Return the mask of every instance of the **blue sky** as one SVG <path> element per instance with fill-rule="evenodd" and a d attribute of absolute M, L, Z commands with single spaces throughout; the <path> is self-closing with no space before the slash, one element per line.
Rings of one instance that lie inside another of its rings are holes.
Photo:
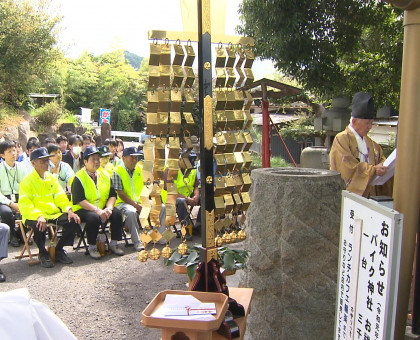
<path fill-rule="evenodd" d="M 180 5 L 178 0 L 122 0 L 114 1 L 92 0 L 52 0 L 53 5 L 57 7 L 63 18 L 60 24 L 60 44 L 67 57 L 77 58 L 85 49 L 94 54 L 99 54 L 110 51 L 116 48 L 122 48 L 138 55 L 145 57 L 149 55 L 149 41 L 147 37 L 148 30 L 167 30 L 182 31 L 182 23 Z M 225 33 L 229 35 L 235 35 L 235 28 L 240 22 L 237 10 L 241 0 L 227 0 Z M 274 70 L 271 62 L 256 60 L 253 67 L 255 79 L 258 79 L 268 74 L 272 74 Z"/>

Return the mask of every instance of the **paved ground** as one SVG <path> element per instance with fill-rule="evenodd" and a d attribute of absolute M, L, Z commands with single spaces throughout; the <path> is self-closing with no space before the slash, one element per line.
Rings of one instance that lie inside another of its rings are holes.
<path fill-rule="evenodd" d="M 131 339 L 143 339 L 147 340 L 160 339 L 160 330 L 147 328 L 141 325 L 141 313 L 157 293 L 165 289 L 187 290 L 187 276 L 174 273 L 172 267 L 164 266 L 162 258 L 156 261 L 149 260 L 144 263 L 138 261 L 136 252 L 133 247 L 125 247 L 123 241 L 120 245 L 125 252 L 124 256 L 107 255 L 99 260 L 95 260 L 84 254 L 84 249 L 74 250 L 70 247 L 65 248 L 74 263 L 70 265 L 57 264 L 54 268 L 48 269 L 35 265 L 29 266 L 26 258 L 22 259 L 14 259 L 20 252 L 20 248 L 9 247 L 9 257 L 1 261 L 0 266 L 7 277 L 7 281 L 0 284 L 0 291 L 7 291 L 19 288 L 27 288 L 32 298 L 44 303 L 61 319 L 78 339 L 104 340 Z M 228 285 L 232 287 L 237 286 L 237 277 L 233 276 L 228 278 Z M 171 241 L 171 248 L 175 249 L 181 241 L 174 237 Z M 190 244 L 202 242 L 199 236 L 194 236 Z M 35 243 L 30 248 L 36 250 Z M 192 213 L 197 215 L 197 208 Z M 156 246 L 161 250 L 163 245 Z"/>
<path fill-rule="evenodd" d="M 57 264 L 54 268 L 48 269 L 42 268 L 38 265 L 29 266 L 26 259 L 17 260 L 13 257 L 18 254 L 20 248 L 9 247 L 9 257 L 1 261 L 1 268 L 7 277 L 7 281 L 0 284 L 0 291 L 6 291 L 26 287 L 29 291 L 32 298 L 47 304 L 68 327 L 78 339 L 96 339 L 100 340 L 131 339 L 160 339 L 160 331 L 143 327 L 141 323 L 141 314 L 143 310 L 158 292 L 167 289 L 187 290 L 186 285 L 187 279 L 186 275 L 174 274 L 172 267 L 164 266 L 162 258 L 156 262 L 149 259 L 146 263 L 139 262 L 134 247 L 123 248 L 127 254 L 121 257 L 113 255 L 108 255 L 97 261 L 84 254 L 84 250 L 73 251 L 71 247 L 65 247 L 69 255 L 75 262 L 71 265 Z M 233 286 L 237 285 L 236 279 L 231 277 L 228 285 Z M 180 240 L 175 238 L 171 243 L 172 248 L 179 244 Z M 194 237 L 194 241 L 200 242 L 199 237 Z"/>

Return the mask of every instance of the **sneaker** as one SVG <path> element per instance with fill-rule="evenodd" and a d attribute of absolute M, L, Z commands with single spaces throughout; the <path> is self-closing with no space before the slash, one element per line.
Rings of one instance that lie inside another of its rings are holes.
<path fill-rule="evenodd" d="M 89 253 L 90 257 L 97 260 L 101 258 L 101 254 L 99 253 L 98 249 L 94 249 L 90 250 L 89 248 Z"/>
<path fill-rule="evenodd" d="M 12 234 L 10 240 L 10 245 L 13 247 L 19 247 L 19 241 L 17 237 L 15 236 L 17 235 Z"/>
<path fill-rule="evenodd" d="M 134 244 L 134 247 L 137 252 L 139 252 L 145 249 L 141 243 L 136 243 L 138 244 Z"/>
<path fill-rule="evenodd" d="M 65 264 L 71 264 L 73 263 L 73 259 L 72 261 L 67 255 L 66 252 L 62 249 L 57 250 L 56 248 L 55 254 L 55 258 L 56 262 L 59 262 Z"/>
<path fill-rule="evenodd" d="M 121 249 L 117 247 L 119 246 L 115 245 L 109 245 L 109 250 L 116 255 L 120 256 L 124 255 L 124 251 Z"/>
<path fill-rule="evenodd" d="M 48 252 L 40 252 L 38 256 L 41 263 L 41 266 L 45 268 L 50 268 L 54 267 L 54 263 L 51 260 L 50 256 Z"/>

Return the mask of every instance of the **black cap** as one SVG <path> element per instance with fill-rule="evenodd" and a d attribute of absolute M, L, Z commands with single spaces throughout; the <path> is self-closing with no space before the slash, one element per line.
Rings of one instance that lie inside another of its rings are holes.
<path fill-rule="evenodd" d="M 32 151 L 30 155 L 30 161 L 32 161 L 36 159 L 41 159 L 51 157 L 51 155 L 50 155 L 45 147 L 41 147 Z"/>
<path fill-rule="evenodd" d="M 352 111 L 351 116 L 355 118 L 366 119 L 374 119 L 375 117 L 375 109 L 374 105 L 373 100 L 370 94 L 363 92 L 358 92 L 353 96 L 352 107 Z"/>
<path fill-rule="evenodd" d="M 100 154 L 99 150 L 94 146 L 91 146 L 87 147 L 83 153 L 83 158 L 85 159 L 91 155 L 96 154 Z"/>
<path fill-rule="evenodd" d="M 110 150 L 109 152 L 109 147 L 105 145 L 103 145 L 98 148 L 98 149 L 100 156 L 103 157 L 110 156 L 111 154 Z"/>
<path fill-rule="evenodd" d="M 134 147 L 129 147 L 124 149 L 123 152 L 123 156 L 140 156 L 142 153 L 139 152 L 136 147 L 132 146 Z"/>

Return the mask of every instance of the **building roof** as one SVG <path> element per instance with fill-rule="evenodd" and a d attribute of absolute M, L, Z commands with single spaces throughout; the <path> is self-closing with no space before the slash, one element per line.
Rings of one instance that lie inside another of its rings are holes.
<path fill-rule="evenodd" d="M 302 90 L 287 84 L 272 80 L 265 78 L 256 81 L 247 87 L 248 91 L 249 90 L 256 88 L 264 84 L 268 87 L 274 88 L 276 90 L 267 90 L 267 98 L 277 99 L 278 98 L 296 95 L 302 92 Z M 256 90 L 250 93 L 253 98 L 262 98 L 262 90 Z"/>
<path fill-rule="evenodd" d="M 276 114 L 270 113 L 270 116 L 274 124 L 278 124 L 296 120 L 299 119 L 299 116 L 290 114 Z M 260 113 L 253 113 L 251 115 L 253 119 L 253 124 L 255 125 L 262 126 L 262 116 L 264 116 Z"/>

